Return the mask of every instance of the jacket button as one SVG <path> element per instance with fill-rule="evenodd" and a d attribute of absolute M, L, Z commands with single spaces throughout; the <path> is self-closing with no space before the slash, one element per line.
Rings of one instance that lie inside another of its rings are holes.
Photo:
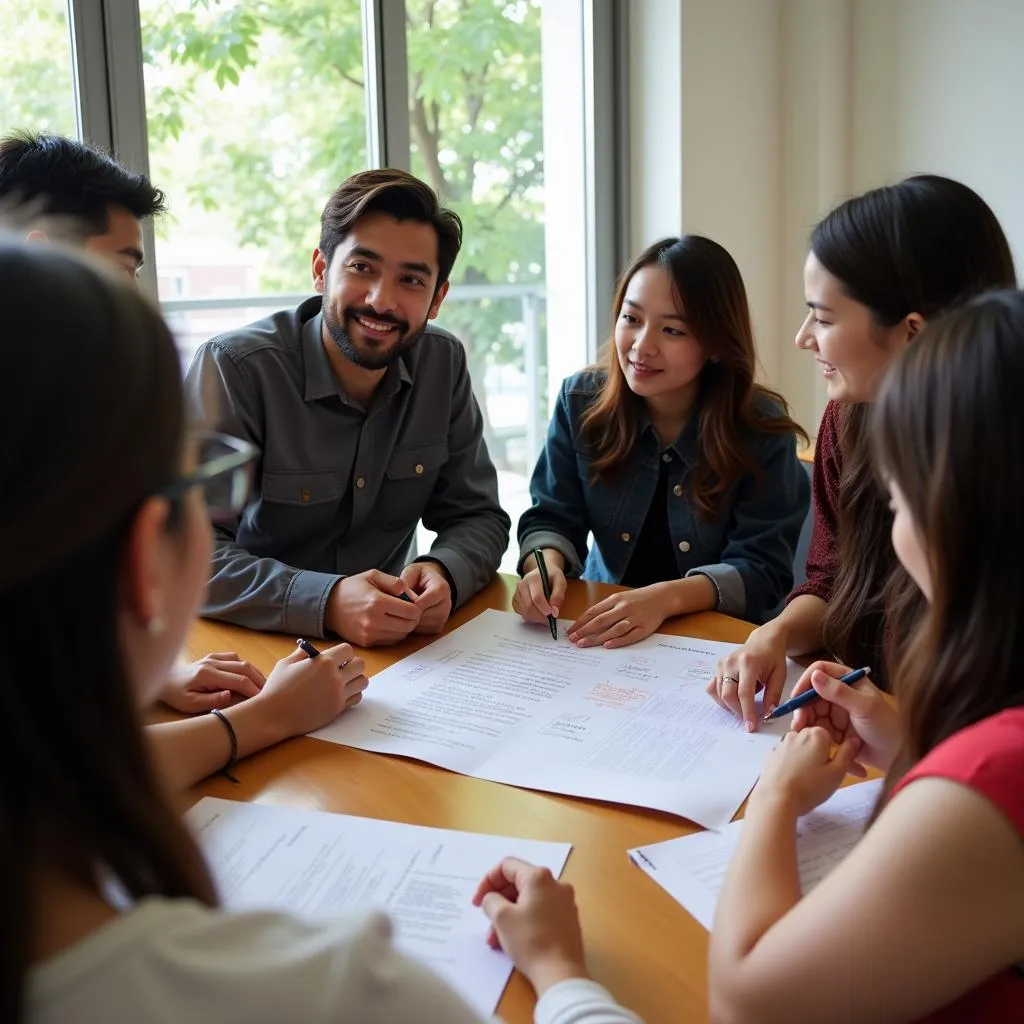
<path fill-rule="evenodd" d="M 631 535 L 627 532 L 623 532 L 621 535 L 621 540 L 628 543 L 631 539 Z"/>
<path fill-rule="evenodd" d="M 681 485 L 678 484 L 673 487 L 673 492 L 676 497 L 681 497 L 683 493 L 683 489 Z"/>
<path fill-rule="evenodd" d="M 415 474 L 420 475 L 424 472 L 424 468 L 422 464 L 415 464 Z"/>
<path fill-rule="evenodd" d="M 680 551 L 685 553 L 689 551 L 691 547 L 690 543 L 686 541 L 681 541 L 678 546 Z"/>
<path fill-rule="evenodd" d="M 365 484 L 365 478 L 360 477 L 355 480 L 356 487 L 360 489 L 364 488 Z"/>
<path fill-rule="evenodd" d="M 668 452 L 664 452 L 661 457 L 663 462 L 672 462 L 672 455 Z"/>
<path fill-rule="evenodd" d="M 301 489 L 299 497 L 301 502 L 306 503 L 310 501 L 311 496 L 309 490 L 305 489 Z"/>

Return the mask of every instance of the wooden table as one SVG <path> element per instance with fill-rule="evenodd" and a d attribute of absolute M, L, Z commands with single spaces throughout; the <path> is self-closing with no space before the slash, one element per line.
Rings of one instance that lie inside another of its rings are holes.
<path fill-rule="evenodd" d="M 708 934 L 625 856 L 628 848 L 669 839 L 698 830 L 693 824 L 667 814 L 533 792 L 470 778 L 409 760 L 365 752 L 302 736 L 253 756 L 236 766 L 241 786 L 216 777 L 193 788 L 192 801 L 208 795 L 367 816 L 438 827 L 573 843 L 564 877 L 575 886 L 592 975 L 649 1024 L 707 1020 L 706 977 Z M 294 649 L 294 638 L 200 620 L 192 631 L 188 647 L 195 659 L 212 650 L 234 650 L 264 671 Z M 713 612 L 673 620 L 662 632 L 743 643 L 753 626 Z M 489 607 L 509 611 L 514 579 L 503 575 L 451 618 L 453 628 Z M 525 979 L 515 973 L 497 1010 L 508 1024 L 531 1022 L 534 996 Z M 580 582 L 571 583 L 562 616 L 573 618 L 598 599 L 620 588 Z M 427 637 L 398 646 L 363 651 L 370 675 L 430 642 Z"/>

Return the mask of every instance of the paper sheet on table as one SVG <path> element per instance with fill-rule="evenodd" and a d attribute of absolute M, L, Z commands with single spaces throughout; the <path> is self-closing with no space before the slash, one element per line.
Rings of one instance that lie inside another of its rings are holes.
<path fill-rule="evenodd" d="M 726 825 L 756 780 L 765 755 L 788 727 L 788 722 L 774 723 L 749 736 L 735 717 L 719 708 L 704 691 L 719 658 L 738 645 L 658 634 L 622 650 L 579 649 L 563 638 L 569 622 L 561 622 L 560 638 L 553 641 L 546 627 L 528 624 L 513 614 L 490 610 L 373 677 L 362 703 L 313 736 L 362 749 L 414 758 L 468 775 L 521 787 L 652 808 L 688 818 L 710 829 Z M 792 664 L 787 689 L 802 670 Z"/>
<path fill-rule="evenodd" d="M 557 878 L 563 869 L 572 845 L 455 831 L 313 811 L 205 798 L 191 809 L 186 817 L 209 861 L 225 906 L 234 910 L 275 909 L 318 918 L 342 911 L 375 908 L 385 909 L 394 923 L 396 946 L 441 974 L 483 1018 L 493 1013 L 513 968 L 507 956 L 486 946 L 488 924 L 482 912 L 469 902 L 483 874 L 509 854 L 549 868 Z"/>
<path fill-rule="evenodd" d="M 743 825 L 739 820 L 720 832 L 703 832 L 630 850 L 629 857 L 661 886 L 710 932 L 720 890 Z M 798 821 L 798 857 L 802 890 L 806 894 L 827 875 L 858 842 L 880 792 L 881 780 L 873 780 L 841 788 L 825 803 Z"/>

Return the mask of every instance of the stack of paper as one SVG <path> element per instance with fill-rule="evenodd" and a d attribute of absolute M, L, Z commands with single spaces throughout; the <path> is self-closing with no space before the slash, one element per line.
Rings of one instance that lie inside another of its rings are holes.
<path fill-rule="evenodd" d="M 744 823 L 739 820 L 720 832 L 703 832 L 629 851 L 629 857 L 663 888 L 707 929 L 711 930 L 717 899 Z M 879 795 L 881 780 L 872 780 L 839 790 L 824 804 L 798 822 L 798 855 L 802 891 L 807 893 L 830 872 L 858 842 Z"/>
<path fill-rule="evenodd" d="M 553 641 L 546 626 L 529 625 L 511 613 L 488 611 L 373 677 L 362 703 L 313 736 L 366 750 L 411 757 L 482 779 L 569 795 L 647 807 L 686 817 L 710 829 L 727 825 L 757 778 L 765 756 L 788 726 L 785 721 L 761 727 L 758 733 L 746 734 L 737 718 L 716 706 L 705 692 L 719 659 L 738 645 L 657 634 L 625 649 L 577 648 L 563 638 L 567 623 L 561 623 L 560 639 Z M 802 670 L 791 664 L 790 686 Z"/>
<path fill-rule="evenodd" d="M 571 845 L 461 832 L 304 810 L 205 798 L 186 815 L 213 869 L 225 907 L 234 910 L 275 909 L 308 916 L 322 916 L 343 910 L 384 909 L 394 922 L 397 947 L 430 966 L 485 1018 L 493 1013 L 513 968 L 507 957 L 486 945 L 487 918 L 469 902 L 481 878 L 505 856 L 513 855 L 549 868 L 556 877 L 562 873 Z"/>

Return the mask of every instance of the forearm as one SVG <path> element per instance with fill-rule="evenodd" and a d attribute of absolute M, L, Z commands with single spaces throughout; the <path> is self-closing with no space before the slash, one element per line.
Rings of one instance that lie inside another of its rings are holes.
<path fill-rule="evenodd" d="M 510 519 L 503 510 L 495 508 L 464 518 L 450 526 L 441 525 L 437 530 L 438 535 L 431 547 L 428 557 L 441 563 L 455 584 L 454 605 L 461 606 L 492 580 L 499 567 L 509 541 Z"/>
<path fill-rule="evenodd" d="M 586 556 L 586 546 L 580 549 L 571 535 L 575 531 L 569 530 L 562 530 L 553 526 L 533 525 L 526 531 L 521 520 L 519 533 L 520 537 L 519 542 L 520 552 L 518 565 L 520 573 L 525 574 L 532 566 L 532 554 L 534 550 L 541 549 L 548 553 L 547 564 L 552 567 L 551 556 L 556 555 L 561 560 L 560 564 L 568 577 L 575 577 L 581 574 Z"/>
<path fill-rule="evenodd" d="M 709 577 L 700 573 L 685 578 L 652 585 L 662 590 L 666 599 L 667 617 L 674 617 L 714 609 L 718 601 L 717 589 Z"/>
<path fill-rule="evenodd" d="M 319 637 L 325 636 L 324 615 L 329 595 L 341 575 L 299 569 L 277 560 L 253 555 L 232 541 L 219 537 L 215 543 L 211 575 L 202 612 L 205 616 L 256 629 Z"/>
<path fill-rule="evenodd" d="M 797 812 L 791 800 L 773 792 L 759 793 L 756 789 L 749 800 L 740 839 L 726 875 L 716 909 L 709 956 L 710 981 L 713 1004 L 731 1001 L 714 998 L 720 987 L 736 983 L 745 961 L 768 930 L 798 903 L 801 897 L 796 840 Z"/>
<path fill-rule="evenodd" d="M 542 547 L 535 549 L 531 549 L 521 558 L 520 567 L 520 572 L 524 575 L 537 567 L 535 551 L 540 550 L 546 566 L 549 571 L 554 569 L 564 571 L 566 563 L 565 555 L 559 548 Z"/>
<path fill-rule="evenodd" d="M 169 792 L 178 793 L 224 767 L 230 758 L 231 743 L 228 731 L 214 714 L 203 714 L 188 719 L 149 726 L 146 731 L 158 770 Z M 237 758 L 241 759 L 288 737 L 280 723 L 281 718 L 268 703 L 256 697 L 228 708 L 221 712 L 230 722 L 237 740 Z"/>
<path fill-rule="evenodd" d="M 823 645 L 822 624 L 827 606 L 825 602 L 814 595 L 805 594 L 797 597 L 787 605 L 777 617 L 761 626 L 755 632 L 771 637 L 784 647 L 787 656 L 792 657 L 813 653 L 821 649 Z"/>

